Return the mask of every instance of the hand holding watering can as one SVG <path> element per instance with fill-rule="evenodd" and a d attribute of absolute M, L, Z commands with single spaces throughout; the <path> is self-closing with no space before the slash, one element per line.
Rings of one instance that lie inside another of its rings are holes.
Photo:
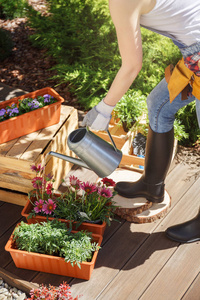
<path fill-rule="evenodd" d="M 107 176 L 111 174 L 119 165 L 122 158 L 122 152 L 116 148 L 115 144 L 107 128 L 110 121 L 110 116 L 108 117 L 103 116 L 104 118 L 97 116 L 101 115 L 97 110 L 100 103 L 101 108 L 105 105 L 100 102 L 99 104 L 90 111 L 85 117 L 83 121 L 84 125 L 93 127 L 91 128 L 96 130 L 98 125 L 98 130 L 106 130 L 110 138 L 112 145 L 96 135 L 87 128 L 80 128 L 71 132 L 67 141 L 69 148 L 81 159 L 77 159 L 51 151 L 49 154 L 56 157 L 60 158 L 78 165 L 82 167 L 88 168 L 94 171 L 98 176 L 102 178 Z M 98 120 L 101 121 L 99 125 Z"/>
<path fill-rule="evenodd" d="M 82 126 L 89 126 L 91 129 L 96 130 L 108 130 L 108 128 L 111 117 L 112 110 L 113 110 L 115 106 L 111 106 L 104 103 L 104 100 L 102 100 L 99 104 L 94 107 L 88 112 L 84 118 L 83 123 L 82 121 Z"/>

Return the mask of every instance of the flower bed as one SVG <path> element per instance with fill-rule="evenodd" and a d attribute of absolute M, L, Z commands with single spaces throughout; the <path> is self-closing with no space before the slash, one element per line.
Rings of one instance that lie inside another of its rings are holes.
<path fill-rule="evenodd" d="M 63 222 L 67 223 L 71 227 L 76 230 L 77 228 L 80 230 L 86 229 L 91 232 L 103 235 L 107 223 L 110 226 L 110 218 L 114 215 L 113 212 L 115 209 L 114 203 L 112 199 L 116 193 L 109 188 L 109 185 L 113 186 L 115 184 L 113 180 L 104 177 L 100 182 L 96 183 L 82 182 L 74 176 L 69 176 L 70 186 L 66 187 L 66 192 L 59 194 L 54 192 L 53 183 L 54 181 L 51 175 L 42 174 L 45 172 L 43 167 L 39 164 L 38 166 L 32 166 L 32 168 L 36 173 L 37 176 L 32 181 L 34 189 L 29 194 L 29 200 L 22 211 L 22 216 L 27 218 L 28 223 L 34 223 L 49 220 L 56 218 Z"/>
<path fill-rule="evenodd" d="M 61 103 L 65 100 L 57 94 L 59 93 L 48 87 L 43 89 L 14 98 L 0 103 L 0 144 L 19 137 L 41 129 L 50 126 L 59 122 L 60 116 L 60 111 Z"/>

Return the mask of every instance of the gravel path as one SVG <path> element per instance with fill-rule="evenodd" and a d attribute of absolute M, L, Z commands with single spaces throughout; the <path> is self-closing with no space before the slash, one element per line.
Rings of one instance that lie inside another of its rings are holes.
<path fill-rule="evenodd" d="M 24 292 L 20 290 L 15 287 L 13 287 L 9 286 L 0 276 L 0 300 L 23 300 L 27 298 L 27 296 Z"/>

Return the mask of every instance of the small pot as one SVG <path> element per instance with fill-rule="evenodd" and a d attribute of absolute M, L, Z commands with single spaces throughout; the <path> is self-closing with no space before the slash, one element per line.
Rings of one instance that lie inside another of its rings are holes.
<path fill-rule="evenodd" d="M 126 121 L 122 121 L 122 125 L 125 132 L 128 132 L 130 128 L 134 125 L 136 121 L 134 120 L 132 121 L 130 126 L 127 126 L 127 122 Z"/>

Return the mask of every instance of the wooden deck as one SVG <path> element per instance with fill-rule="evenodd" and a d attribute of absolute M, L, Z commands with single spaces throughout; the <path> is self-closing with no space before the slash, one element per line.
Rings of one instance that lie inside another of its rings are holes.
<path fill-rule="evenodd" d="M 166 238 L 164 232 L 167 227 L 190 219 L 197 213 L 199 205 L 200 184 L 200 180 L 197 167 L 193 168 L 190 164 L 181 162 L 176 159 L 173 162 L 169 173 L 166 180 L 166 189 L 172 198 L 171 208 L 165 217 L 152 223 L 140 224 L 136 224 L 125 221 L 117 222 L 113 221 L 110 227 L 107 227 L 105 232 L 101 250 L 98 255 L 96 264 L 90 280 L 88 281 L 48 274 L 16 268 L 9 254 L 4 249 L 6 243 L 14 227 L 21 219 L 21 213 L 22 207 L 4 202 L 0 202 L 0 267 L 16 276 L 20 277 L 24 283 L 30 282 L 36 285 L 40 283 L 58 285 L 66 280 L 71 286 L 73 296 L 82 295 L 81 300 L 110 300 L 135 300 L 139 299 L 146 300 L 176 300 L 180 299 L 187 300 L 195 300 L 200 299 L 200 247 L 199 242 L 181 245 Z M 93 180 L 95 175 L 92 171 L 78 169 L 70 172 L 73 172 L 84 180 Z M 65 187 L 61 186 L 61 190 Z"/>
<path fill-rule="evenodd" d="M 73 296 L 82 295 L 81 300 L 136 300 L 140 299 L 145 300 L 200 300 L 200 243 L 184 244 L 181 245 L 166 238 L 164 232 L 167 227 L 191 219 L 197 212 L 199 207 L 200 181 L 200 156 L 196 157 L 196 164 L 185 163 L 178 154 L 172 164 L 166 180 L 166 188 L 172 199 L 171 208 L 165 217 L 152 223 L 140 224 L 136 224 L 121 220 L 121 222 L 112 222 L 111 226 L 106 228 L 101 250 L 98 255 L 96 264 L 90 280 L 86 281 L 77 279 L 21 269 L 16 268 L 9 253 L 4 250 L 5 245 L 15 226 L 22 219 L 21 216 L 22 207 L 20 206 L 0 201 L 0 271 L 10 274 L 12 278 L 15 278 L 14 283 L 28 288 L 31 284 L 35 286 L 42 283 L 46 284 L 50 283 L 57 286 L 65 280 L 71 285 Z M 4 100 L 24 93 L 23 91 L 7 87 L 6 85 L 0 84 L 0 99 Z M 73 171 L 81 180 L 95 180 L 95 175 L 92 171 L 78 169 Z M 10 282 L 10 276 L 6 277 Z M 60 190 L 65 189 L 62 185 Z"/>

